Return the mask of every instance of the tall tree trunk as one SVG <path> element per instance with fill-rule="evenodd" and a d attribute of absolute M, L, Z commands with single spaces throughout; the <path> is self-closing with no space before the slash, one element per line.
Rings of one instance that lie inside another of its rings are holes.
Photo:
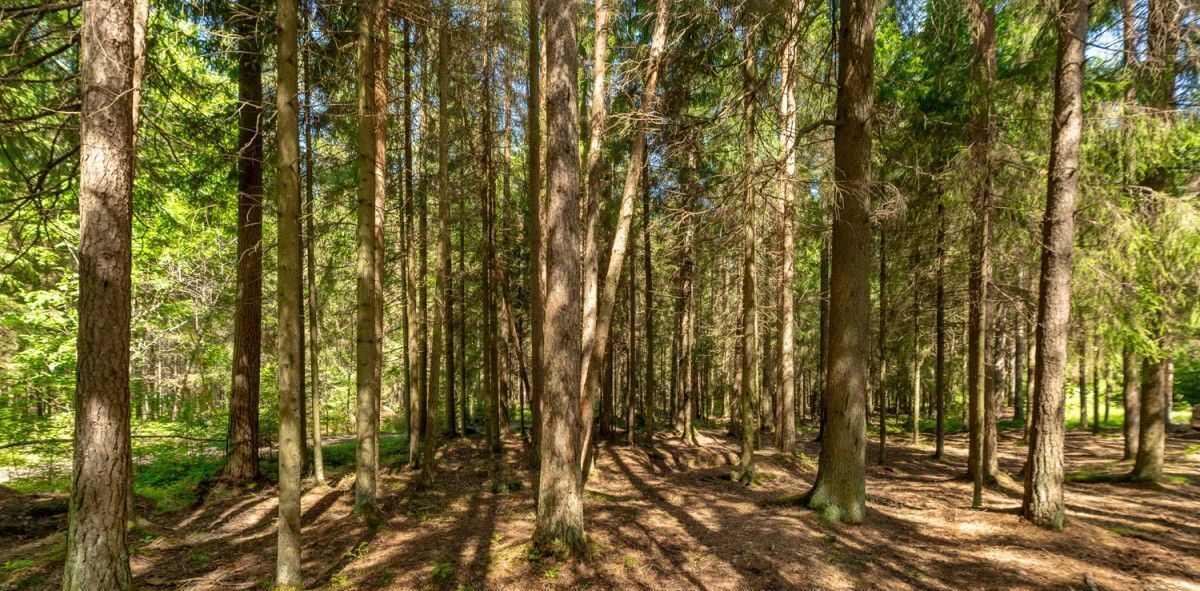
<path fill-rule="evenodd" d="M 278 541 L 277 546 L 276 586 L 289 589 L 302 587 L 301 568 L 300 478 L 303 461 L 302 402 L 300 394 L 303 378 L 300 360 L 303 354 L 300 337 L 302 330 L 301 301 L 301 252 L 299 164 L 297 41 L 298 18 L 296 0 L 279 0 L 277 11 L 278 28 L 277 87 L 277 153 L 278 157 L 277 186 L 278 243 L 277 292 L 278 322 L 277 334 L 279 417 Z"/>
<path fill-rule="evenodd" d="M 481 202 L 483 209 L 482 239 L 483 247 L 481 270 L 482 288 L 484 361 L 483 370 L 485 405 L 487 412 L 487 432 L 490 454 L 495 456 L 501 453 L 501 430 L 507 428 L 507 415 L 501 403 L 499 388 L 500 375 L 498 359 L 496 290 L 499 289 L 495 272 L 495 182 L 492 158 L 494 121 L 492 116 L 490 91 L 492 74 L 488 26 L 490 18 L 490 2 L 484 0 L 482 14 L 482 42 L 484 49 L 482 68 L 481 161 L 483 178 Z"/>
<path fill-rule="evenodd" d="M 1138 481 L 1156 481 L 1162 477 L 1165 434 L 1165 426 L 1162 414 L 1166 411 L 1162 392 L 1165 373 L 1163 363 L 1149 355 L 1142 358 L 1140 397 L 1140 413 L 1137 449 L 1131 479 Z"/>
<path fill-rule="evenodd" d="M 1099 435 L 1101 429 L 1100 416 L 1100 396 L 1099 381 L 1100 371 L 1099 348 L 1098 339 L 1093 339 L 1095 342 L 1092 347 L 1092 354 L 1093 358 L 1092 369 L 1092 415 L 1092 435 Z"/>
<path fill-rule="evenodd" d="M 527 28 L 528 44 L 527 67 L 527 102 L 525 128 L 527 162 L 526 225 L 526 238 L 530 253 L 530 261 L 527 281 L 530 300 L 529 309 L 531 340 L 531 397 L 530 401 L 532 422 L 531 441 L 533 449 L 540 449 L 541 417 L 541 400 L 545 385 L 543 356 L 544 326 L 543 280 L 544 270 L 541 175 L 542 155 L 541 121 L 542 99 L 541 93 L 540 0 L 527 0 Z M 538 462 L 539 453 L 530 455 Z"/>
<path fill-rule="evenodd" d="M 543 359 L 546 388 L 542 411 L 542 435 L 535 541 L 542 546 L 561 544 L 580 552 L 584 546 L 580 411 L 582 314 L 581 256 L 579 249 L 579 202 L 580 186 L 578 152 L 576 2 L 572 0 L 547 0 L 545 10 L 547 25 L 547 160 L 549 187 L 547 202 L 545 324 L 544 347 L 556 354 Z"/>
<path fill-rule="evenodd" d="M 1014 319 L 1015 342 L 1012 365 L 1013 369 L 1013 392 L 1014 420 L 1021 422 L 1026 421 L 1025 402 L 1028 384 L 1023 379 L 1025 369 L 1023 365 L 1027 355 L 1025 298 L 1018 299 L 1017 313 Z M 1023 269 L 1018 271 L 1018 285 L 1023 291 L 1025 287 L 1025 275 Z"/>
<path fill-rule="evenodd" d="M 945 319 L 945 288 L 944 279 L 946 260 L 945 235 L 945 215 L 943 197 L 939 190 L 937 198 L 937 214 L 938 222 L 936 238 L 936 256 L 935 333 L 935 395 L 936 399 L 935 414 L 935 446 L 934 459 L 940 459 L 944 456 L 945 428 L 946 392 L 945 374 L 946 342 Z"/>
<path fill-rule="evenodd" d="M 262 105 L 261 44 L 257 36 L 259 6 L 246 3 L 234 7 L 239 42 L 238 63 L 238 125 L 239 131 L 238 146 L 237 293 L 234 316 L 233 378 L 231 387 L 226 451 L 227 459 L 222 476 L 234 483 L 249 482 L 259 477 L 258 453 L 259 443 L 259 395 L 261 358 L 262 260 L 263 135 L 261 129 Z"/>
<path fill-rule="evenodd" d="M 421 412 L 423 406 L 422 395 L 420 343 L 421 337 L 419 301 L 416 288 L 424 283 L 418 267 L 418 245 L 414 188 L 414 179 L 412 127 L 413 115 L 411 91 L 412 47 L 411 19 L 406 19 L 403 28 L 403 91 L 404 113 L 403 130 L 404 192 L 405 266 L 405 306 L 407 310 L 406 381 L 407 388 L 406 397 L 407 401 L 406 410 L 409 441 L 408 451 L 409 467 L 414 469 L 420 467 L 421 449 L 420 435 L 422 431 Z"/>
<path fill-rule="evenodd" d="M 644 370 L 645 393 L 643 399 L 643 412 L 645 445 L 651 449 L 654 443 L 655 421 L 655 397 L 656 393 L 655 366 L 656 349 L 654 315 L 654 297 L 652 265 L 652 246 L 650 233 L 651 193 L 652 182 L 649 177 L 649 161 L 644 160 L 647 171 L 643 179 L 642 196 L 643 245 L 644 306 L 643 317 L 646 348 Z M 590 415 L 584 417 L 590 426 Z"/>
<path fill-rule="evenodd" d="M 1081 330 L 1079 353 L 1079 373 L 1077 385 L 1078 386 L 1080 419 L 1079 424 L 1079 428 L 1086 429 L 1088 425 L 1087 402 L 1087 342 L 1086 327 L 1083 327 L 1083 319 L 1080 320 Z"/>
<path fill-rule="evenodd" d="M 784 43 L 780 77 L 781 92 L 780 117 L 781 158 L 783 162 L 783 177 L 780 182 L 783 221 L 782 228 L 782 249 L 779 322 L 779 364 L 780 371 L 779 390 L 780 406 L 779 411 L 778 449 L 789 453 L 794 450 L 796 441 L 795 422 L 795 324 L 793 290 L 795 271 L 795 234 L 796 154 L 796 76 L 794 72 L 799 38 L 798 25 L 805 6 L 803 0 L 793 0 L 792 5 L 786 9 L 787 36 Z"/>
<path fill-rule="evenodd" d="M 911 415 L 912 422 L 911 442 L 914 446 L 920 444 L 920 432 L 922 401 L 922 382 L 921 371 L 923 363 L 923 354 L 920 347 L 920 301 L 918 292 L 914 290 L 912 316 L 912 349 L 913 355 Z M 912 255 L 913 268 L 916 269 L 917 255 L 915 245 Z"/>
<path fill-rule="evenodd" d="M 135 156 L 134 90 L 135 82 L 135 9 L 133 0 L 86 0 L 83 4 L 83 23 L 81 33 L 83 96 L 81 109 L 80 166 L 79 290 L 73 470 L 69 506 L 69 523 L 63 585 L 65 591 L 124 591 L 132 589 L 126 533 L 131 477 L 129 366 L 130 354 L 132 203 Z"/>
<path fill-rule="evenodd" d="M 990 227 L 993 193 L 991 163 L 992 124 L 991 117 L 991 93 L 995 75 L 995 12 L 987 0 L 973 0 L 971 5 L 974 21 L 972 27 L 974 42 L 972 73 L 975 95 L 973 107 L 972 136 L 972 164 L 979 168 L 977 184 L 973 187 L 972 202 L 975 223 L 972 229 L 968 342 L 969 451 L 968 470 L 973 480 L 972 507 L 982 506 L 982 486 L 988 475 L 985 454 L 985 429 L 987 400 L 985 379 L 988 317 L 988 290 L 991 272 L 990 249 Z"/>
<path fill-rule="evenodd" d="M 322 440 L 321 403 L 319 352 L 320 336 L 320 319 L 318 307 L 316 273 L 315 244 L 316 239 L 314 213 L 315 176 L 312 143 L 312 129 L 314 122 L 311 97 L 312 81 L 310 74 L 309 52 L 305 52 L 303 57 L 305 132 L 305 220 L 304 245 L 306 256 L 307 280 L 307 308 L 309 327 L 308 345 L 310 360 L 309 368 L 312 400 L 314 478 L 318 485 L 325 483 Z"/>
<path fill-rule="evenodd" d="M 876 366 L 877 375 L 874 380 L 876 391 L 879 420 L 879 435 L 878 460 L 880 464 L 886 463 L 886 426 L 887 412 L 884 382 L 887 375 L 887 356 L 885 351 L 887 338 L 887 260 L 886 231 L 881 225 L 879 235 L 879 306 L 878 329 L 878 362 Z"/>
<path fill-rule="evenodd" d="M 376 266 L 375 245 L 376 187 L 375 161 L 376 157 L 374 88 L 377 71 L 375 65 L 377 34 L 375 30 L 374 5 L 381 0 L 375 0 L 360 7 L 358 18 L 358 164 L 356 323 L 356 426 L 357 434 L 354 512 L 358 513 L 369 523 L 374 524 L 379 518 L 376 497 L 378 470 L 375 451 L 375 434 L 378 427 L 377 402 L 381 384 L 376 381 L 377 356 L 375 322 L 376 308 L 375 285 Z"/>
<path fill-rule="evenodd" d="M 1089 5 L 1083 0 L 1060 0 L 1057 25 L 1058 47 L 1054 82 L 1055 92 L 1046 211 L 1043 226 L 1040 288 L 1036 337 L 1034 392 L 1030 405 L 1032 411 L 1022 507 L 1022 515 L 1037 525 L 1057 530 L 1063 527 L 1066 518 L 1063 496 L 1064 430 L 1064 394 L 1070 303 L 1075 204 L 1078 197 L 1080 147 L 1083 123 L 1082 102 L 1085 45 Z"/>
<path fill-rule="evenodd" d="M 454 379 L 453 368 L 453 335 L 448 329 L 443 336 L 443 328 L 451 314 L 451 272 L 449 219 L 450 213 L 448 162 L 450 117 L 449 112 L 449 36 L 450 16 L 447 8 L 438 18 L 437 26 L 438 36 L 437 60 L 438 96 L 438 133 L 437 137 L 438 161 L 438 212 L 437 216 L 438 234 L 438 246 L 435 264 L 436 278 L 432 343 L 433 351 L 430 360 L 431 400 L 439 398 L 436 394 L 439 384 L 446 388 L 447 413 L 453 412 L 452 392 Z M 431 404 L 426 415 L 426 436 L 423 449 L 422 480 L 425 486 L 432 486 L 435 466 L 436 436 L 436 406 Z M 447 370 L 445 380 L 441 379 L 443 354 Z M 485 15 L 488 4 L 484 2 Z"/>
<path fill-rule="evenodd" d="M 838 95 L 834 145 L 836 201 L 834 212 L 830 280 L 828 390 L 825 397 L 826 425 L 815 484 L 806 497 L 809 506 L 822 511 L 831 520 L 853 523 L 859 522 L 865 517 L 865 400 L 869 376 L 869 319 L 870 231 L 869 208 L 871 147 L 870 122 L 872 117 L 874 88 L 873 80 L 875 4 L 874 0 L 851 0 L 843 4 L 838 39 Z"/>
<path fill-rule="evenodd" d="M 374 331 L 375 361 L 372 381 L 374 385 L 374 463 L 377 475 L 380 451 L 380 422 L 382 399 L 384 320 L 385 307 L 383 282 L 385 259 L 384 237 L 388 170 L 387 151 L 389 96 L 388 75 L 390 71 L 390 44 L 389 33 L 391 26 L 389 15 L 389 0 L 374 0 L 373 25 L 374 76 L 372 82 L 374 158 L 373 163 L 374 182 L 373 217 L 373 250 L 375 258 L 373 280 L 374 310 Z"/>
<path fill-rule="evenodd" d="M 753 482 L 755 473 L 754 464 L 754 439 L 756 432 L 753 407 L 757 370 L 756 317 L 755 216 L 757 195 L 754 187 L 753 168 L 755 164 L 755 101 L 754 90 L 757 74 L 755 60 L 755 29 L 759 24 L 749 16 L 748 11 L 744 20 L 742 101 L 743 115 L 743 150 L 742 154 L 743 184 L 741 232 L 742 277 L 740 326 L 738 332 L 741 365 L 739 407 L 741 438 L 741 456 L 734 480 L 750 486 Z"/>

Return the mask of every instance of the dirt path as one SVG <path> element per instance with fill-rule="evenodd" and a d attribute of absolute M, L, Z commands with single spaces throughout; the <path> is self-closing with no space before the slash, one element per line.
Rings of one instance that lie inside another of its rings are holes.
<path fill-rule="evenodd" d="M 931 446 L 893 448 L 887 466 L 868 466 L 868 520 L 861 526 L 828 526 L 814 512 L 771 504 L 778 498 L 804 491 L 814 474 L 815 445 L 798 458 L 764 450 L 756 456 L 766 480 L 749 490 L 724 478 L 738 451 L 734 443 L 707 432 L 702 447 L 688 448 L 663 438 L 653 455 L 639 447 L 605 445 L 586 493 L 587 526 L 594 550 L 587 560 L 566 563 L 532 554 L 528 545 L 534 514 L 527 474 L 511 456 L 502 477 L 489 481 L 476 439 L 455 441 L 444 448 L 436 489 L 420 490 L 411 472 L 390 472 L 382 479 L 381 500 L 389 519 L 380 530 L 368 532 L 351 513 L 353 478 L 344 476 L 326 487 L 309 489 L 304 497 L 305 569 L 310 589 L 654 589 L 740 590 L 745 589 L 1013 589 L 1200 590 L 1200 451 L 1192 440 L 1168 442 L 1169 483 L 1157 488 L 1112 483 L 1068 485 L 1069 524 L 1062 533 L 1045 532 L 1018 519 L 1019 489 L 991 488 L 985 496 L 986 511 L 970 510 L 970 483 L 958 477 L 965 463 L 962 435 L 949 438 L 946 462 L 928 460 Z M 223 495 L 147 534 L 132 560 L 139 589 L 227 590 L 269 588 L 273 573 L 275 501 L 271 490 Z M 1127 471 L 1129 466 L 1111 461 L 1120 455 L 1120 438 L 1068 434 L 1069 473 Z M 1024 447 L 1012 437 L 1004 439 L 1002 468 L 1015 473 L 1023 462 Z M 44 580 L 28 589 L 56 589 L 56 574 L 48 571 Z M 22 549 L 5 543 L 0 564 Z M 44 539 L 24 544 L 25 550 L 49 543 Z"/>

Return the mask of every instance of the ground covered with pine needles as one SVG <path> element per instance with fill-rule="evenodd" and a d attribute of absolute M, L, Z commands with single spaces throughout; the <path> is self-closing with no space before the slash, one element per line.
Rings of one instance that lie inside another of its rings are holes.
<path fill-rule="evenodd" d="M 1019 519 L 1020 485 L 1008 481 L 987 489 L 984 510 L 970 509 L 970 483 L 964 478 L 965 436 L 950 436 L 945 461 L 930 460 L 931 440 L 896 442 L 885 465 L 876 464 L 874 443 L 869 446 L 867 522 L 852 526 L 826 524 L 812 510 L 778 505 L 777 500 L 804 491 L 815 475 L 816 444 L 793 456 L 764 449 L 755 455 L 762 477 L 749 489 L 727 479 L 739 448 L 717 431 L 704 431 L 700 447 L 683 446 L 676 438 L 660 437 L 653 451 L 615 441 L 603 443 L 585 494 L 590 553 L 581 560 L 539 555 L 528 545 L 534 516 L 531 484 L 517 436 L 507 438 L 508 451 L 501 474 L 488 474 L 480 437 L 460 438 L 443 445 L 436 486 L 425 490 L 399 454 L 388 457 L 379 493 L 386 520 L 378 529 L 368 530 L 353 513 L 352 465 L 320 487 L 308 480 L 303 501 L 305 588 L 322 590 L 667 589 L 739 590 L 762 589 L 960 589 L 1200 590 L 1200 441 L 1181 436 L 1168 439 L 1167 478 L 1157 486 L 1127 484 L 1111 478 L 1130 468 L 1120 458 L 1121 438 L 1116 432 L 1096 437 L 1081 431 L 1068 432 L 1068 525 L 1062 533 L 1045 532 Z M 140 506 L 146 517 L 132 532 L 133 566 L 138 590 L 203 590 L 270 589 L 274 562 L 275 490 L 265 486 L 249 490 L 213 489 L 193 508 L 164 513 Z M 62 495 L 24 495 L 0 488 L 0 590 L 58 589 L 65 535 Z M 1002 470 L 1016 474 L 1026 451 L 1016 432 L 1003 434 Z"/>

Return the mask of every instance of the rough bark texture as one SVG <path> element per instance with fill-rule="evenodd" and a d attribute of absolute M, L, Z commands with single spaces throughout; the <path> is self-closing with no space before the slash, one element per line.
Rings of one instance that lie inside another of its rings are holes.
<path fill-rule="evenodd" d="M 869 216 L 871 141 L 870 129 L 874 92 L 873 81 L 875 2 L 871 0 L 851 0 L 842 5 L 838 41 L 838 97 L 834 145 L 836 205 L 834 213 L 830 277 L 827 388 L 825 399 L 826 420 L 816 480 L 807 498 L 809 506 L 822 511 L 829 520 L 856 523 L 865 517 L 865 401 L 869 378 L 870 256 L 871 234 Z"/>
<path fill-rule="evenodd" d="M 376 345 L 378 338 L 375 323 L 376 310 L 375 277 L 378 272 L 375 243 L 375 199 L 376 187 L 375 162 L 376 156 L 375 125 L 376 111 L 374 97 L 376 70 L 374 11 L 375 1 L 360 6 L 358 18 L 358 127 L 357 163 L 358 171 L 356 321 L 356 461 L 354 510 L 371 524 L 378 520 L 377 493 L 376 432 L 378 428 L 378 402 L 380 389 L 376 369 L 379 362 Z"/>
<path fill-rule="evenodd" d="M 449 83 L 449 14 L 440 14 L 438 24 L 438 42 L 437 59 L 438 81 L 438 184 L 437 251 L 435 263 L 436 277 L 432 342 L 433 350 L 430 360 L 430 370 L 433 392 L 441 385 L 447 392 L 447 411 L 453 408 L 449 393 L 454 380 L 452 355 L 453 351 L 452 335 L 448 331 L 443 335 L 443 327 L 450 314 L 450 283 L 451 275 L 449 214 L 450 210 L 448 161 L 449 147 L 449 125 L 450 121 L 448 105 Z M 426 417 L 426 428 L 427 436 L 423 446 L 422 481 L 427 486 L 432 485 L 435 465 L 434 457 L 437 439 L 434 432 L 436 422 L 434 409 L 432 404 Z M 444 355 L 447 371 L 445 380 L 440 379 Z M 431 394 L 431 398 L 437 398 L 436 394 Z"/>
<path fill-rule="evenodd" d="M 968 470 L 973 480 L 972 506 L 982 505 L 982 486 L 986 476 L 985 445 L 985 429 L 987 400 L 985 383 L 988 312 L 987 294 L 991 271 L 990 252 L 990 224 L 993 192 L 991 168 L 991 89 L 995 75 L 995 15 L 987 0 L 973 0 L 971 7 L 973 19 L 974 56 L 972 70 L 974 96 L 972 130 L 972 165 L 978 168 L 976 184 L 972 191 L 973 226 L 971 233 L 971 266 L 969 286 L 968 367 L 969 445 Z"/>
<path fill-rule="evenodd" d="M 544 359 L 546 388 L 542 406 L 542 435 L 535 541 L 542 545 L 562 544 L 578 552 L 584 544 L 583 501 L 580 466 L 581 424 L 580 418 L 582 302 L 579 208 L 580 185 L 578 152 L 576 2 L 572 0 L 547 0 L 545 7 L 547 59 L 547 155 L 548 183 L 546 242 L 545 349 L 556 353 Z"/>
<path fill-rule="evenodd" d="M 1083 123 L 1082 92 L 1084 69 L 1084 49 L 1088 18 L 1088 4 L 1083 0 L 1061 0 L 1057 22 L 1058 38 L 1057 61 L 1054 81 L 1055 97 L 1051 134 L 1051 147 L 1046 210 L 1043 224 L 1040 292 L 1039 297 L 1033 396 L 1030 402 L 1032 412 L 1022 507 L 1023 516 L 1039 526 L 1060 530 L 1066 521 L 1063 493 L 1064 433 L 1064 395 L 1070 303 L 1075 204 L 1078 197 L 1080 143 Z"/>
<path fill-rule="evenodd" d="M 313 123 L 311 96 L 311 79 L 309 75 L 309 53 L 305 52 L 303 65 L 305 85 L 304 104 L 305 114 L 305 220 L 304 247 L 306 256 L 307 306 L 309 333 L 308 339 L 310 383 L 313 430 L 313 459 L 314 477 L 317 484 L 325 483 L 324 470 L 321 415 L 322 409 L 320 373 L 320 318 L 317 293 L 315 246 L 316 238 L 314 212 L 314 166 L 311 134 Z"/>
<path fill-rule="evenodd" d="M 938 223 L 936 239 L 936 260 L 935 329 L 935 423 L 935 451 L 933 455 L 934 459 L 941 459 L 944 454 L 946 394 L 945 373 L 945 286 L 944 279 L 946 259 L 945 236 L 945 212 L 941 194 L 938 193 L 937 210 Z"/>
<path fill-rule="evenodd" d="M 79 205 L 80 213 L 78 328 L 73 466 L 63 587 L 64 591 L 113 591 L 133 589 L 125 537 L 131 475 L 129 363 L 130 356 L 132 201 L 135 159 L 133 109 L 134 59 L 134 2 L 130 0 L 86 0 L 83 4 L 83 22 L 81 34 L 83 94 L 81 112 Z"/>
<path fill-rule="evenodd" d="M 877 403 L 879 415 L 879 436 L 878 461 L 881 465 L 886 462 L 886 423 L 887 413 L 884 383 L 887 373 L 887 356 L 885 352 L 887 337 L 887 299 L 886 295 L 887 283 L 887 268 L 886 231 L 881 226 L 879 240 L 879 303 L 878 326 L 878 362 L 876 366 L 877 375 L 873 381 L 876 389 Z M 914 415 L 914 424 L 916 419 Z"/>
<path fill-rule="evenodd" d="M 753 90 L 756 82 L 755 47 L 755 30 L 757 23 L 747 18 L 743 52 L 743 143 L 742 166 L 744 177 L 741 217 L 742 251 L 741 308 L 740 325 L 738 333 L 741 362 L 739 408 L 741 436 L 741 449 L 740 462 L 734 480 L 750 485 L 754 478 L 754 438 L 757 430 L 753 405 L 757 373 L 756 310 L 755 222 L 754 218 L 757 198 L 752 173 L 755 161 L 755 100 Z"/>
<path fill-rule="evenodd" d="M 298 589 L 302 586 L 301 569 L 300 479 L 303 460 L 303 441 L 301 427 L 302 346 L 300 336 L 302 328 L 301 303 L 301 254 L 299 165 L 297 53 L 297 6 L 295 0 L 279 0 L 277 13 L 279 35 L 277 63 L 277 201 L 278 245 L 277 290 L 278 321 L 277 337 L 279 412 L 278 544 L 277 548 L 276 585 L 285 589 Z"/>
<path fill-rule="evenodd" d="M 421 281 L 418 265 L 418 241 L 417 237 L 412 144 L 412 129 L 413 113 L 411 96 L 412 40 L 411 21 L 405 20 L 403 31 L 403 98 L 405 114 L 403 124 L 404 195 L 405 265 L 405 297 L 407 339 L 406 348 L 406 410 L 409 439 L 409 468 L 419 467 L 421 455 L 421 416 L 423 387 L 421 382 L 420 331 L 417 288 Z"/>
<path fill-rule="evenodd" d="M 541 118 L 542 114 L 540 24 L 540 0 L 527 0 L 527 31 L 528 41 L 527 70 L 526 153 L 534 156 L 527 158 L 527 183 L 526 238 L 530 251 L 530 266 L 527 281 L 530 300 L 531 362 L 531 396 L 530 401 L 532 421 L 531 442 L 533 449 L 540 449 L 541 417 L 541 401 L 544 384 L 543 342 L 544 336 L 543 272 L 544 266 L 541 202 L 542 198 Z M 530 454 L 537 462 L 538 454 Z"/>
<path fill-rule="evenodd" d="M 781 280 L 779 298 L 779 396 L 780 402 L 777 446 L 783 451 L 792 452 L 796 443 L 795 406 L 795 322 L 793 288 L 795 277 L 795 251 L 796 143 L 796 77 L 794 73 L 799 37 L 798 24 L 804 8 L 804 0 L 794 0 L 787 10 L 786 20 L 788 32 L 784 45 L 780 69 L 781 100 L 780 105 L 780 151 L 783 162 L 783 175 L 780 181 L 780 196 L 782 204 L 782 243 Z"/>
<path fill-rule="evenodd" d="M 1142 360 L 1140 398 L 1140 415 L 1138 435 L 1138 445 L 1135 457 L 1135 463 L 1130 478 L 1136 481 L 1156 481 L 1162 477 L 1165 437 L 1165 426 L 1163 414 L 1166 410 L 1163 392 L 1165 373 L 1165 362 L 1146 355 Z"/>
<path fill-rule="evenodd" d="M 233 369 L 227 437 L 227 459 L 222 476 L 235 483 L 251 481 L 259 477 L 258 453 L 259 441 L 259 398 L 261 351 L 262 291 L 262 255 L 263 135 L 261 131 L 262 102 L 261 46 L 257 35 L 259 6 L 245 1 L 233 9 L 239 37 L 238 68 L 238 165 L 237 288 L 234 316 Z"/>

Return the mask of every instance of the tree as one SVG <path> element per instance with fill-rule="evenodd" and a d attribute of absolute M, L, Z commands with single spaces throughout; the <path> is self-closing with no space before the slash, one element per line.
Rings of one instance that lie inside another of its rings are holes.
<path fill-rule="evenodd" d="M 580 186 L 578 152 L 576 4 L 575 0 L 547 0 L 545 6 L 547 59 L 546 63 L 547 171 L 549 176 L 546 221 L 546 274 L 544 348 L 556 353 L 543 359 L 546 391 L 542 400 L 542 422 L 537 512 L 534 539 L 540 546 L 561 544 L 575 551 L 583 550 L 584 540 L 582 483 L 580 468 L 581 434 L 580 408 L 582 307 L 581 262 L 579 247 L 579 204 Z"/>
<path fill-rule="evenodd" d="M 130 345 L 132 238 L 132 201 L 135 151 L 134 94 L 135 81 L 134 0 L 85 0 L 81 34 L 83 98 L 81 108 L 79 206 L 79 284 L 74 446 L 66 558 L 63 579 L 64 591 L 124 591 L 132 589 L 126 532 L 131 476 L 129 367 Z"/>
<path fill-rule="evenodd" d="M 1030 403 L 1032 411 L 1021 514 L 1036 525 L 1057 530 L 1063 527 L 1066 518 L 1063 497 L 1064 393 L 1070 307 L 1075 205 L 1078 197 L 1080 146 L 1083 126 L 1082 91 L 1084 72 L 1084 54 L 1089 8 L 1084 0 L 1060 0 L 1056 23 L 1058 43 L 1054 81 L 1054 100 L 1046 207 L 1042 230 L 1041 276 L 1037 317 L 1034 393 Z"/>
<path fill-rule="evenodd" d="M 780 183 L 780 196 L 782 204 L 782 262 L 779 311 L 779 357 L 780 367 L 779 398 L 782 404 L 779 410 L 778 447 L 785 452 L 793 451 L 796 443 L 795 420 L 795 318 L 793 292 L 795 277 L 795 234 L 796 153 L 796 76 L 794 71 L 800 34 L 798 30 L 801 15 L 805 8 L 804 0 L 794 0 L 786 10 L 785 24 L 787 28 L 780 68 L 780 152 L 784 170 Z"/>
<path fill-rule="evenodd" d="M 378 425 L 378 404 L 380 389 L 377 368 L 380 362 L 376 345 L 381 335 L 376 332 L 377 299 L 376 294 L 376 277 L 380 272 L 377 263 L 375 234 L 376 216 L 376 118 L 386 114 L 376 112 L 376 77 L 380 73 L 375 64 L 377 36 L 375 25 L 376 2 L 361 5 L 358 16 L 358 163 L 356 325 L 356 422 L 357 436 L 354 510 L 370 524 L 378 523 L 379 518 L 376 500 L 378 471 L 376 450 Z"/>
<path fill-rule="evenodd" d="M 837 112 L 834 142 L 834 168 L 835 194 L 830 275 L 827 383 L 824 402 L 826 417 L 816 480 L 804 499 L 807 505 L 822 512 L 831 520 L 857 524 L 865 517 L 865 399 L 869 376 L 869 284 L 871 235 L 869 213 L 871 143 L 870 124 L 873 109 L 874 75 L 875 3 L 871 0 L 852 0 L 841 7 L 837 52 Z"/>
<path fill-rule="evenodd" d="M 233 369 L 226 451 L 227 459 L 222 475 L 235 484 L 259 478 L 258 452 L 259 444 L 259 396 L 261 353 L 262 263 L 263 135 L 261 129 L 262 107 L 261 45 L 258 37 L 258 5 L 247 2 L 234 5 L 232 17 L 239 37 L 238 72 L 238 159 L 237 296 L 234 316 Z"/>
<path fill-rule="evenodd" d="M 1137 453 L 1140 428 L 1140 406 L 1136 360 L 1132 348 L 1127 345 L 1122 350 L 1122 394 L 1124 415 L 1123 424 L 1123 460 L 1133 459 Z"/>
<path fill-rule="evenodd" d="M 732 479 L 750 486 L 754 479 L 754 439 L 757 430 L 752 409 L 757 375 L 756 312 L 755 222 L 754 218 L 757 195 L 752 176 L 755 147 L 755 98 L 753 90 L 756 83 L 755 48 L 755 29 L 759 24 L 746 17 L 743 22 L 744 32 L 742 99 L 744 141 L 742 156 L 744 176 L 742 189 L 741 233 L 742 275 L 740 324 L 738 334 L 741 361 L 739 409 L 741 437 L 740 463 Z"/>
<path fill-rule="evenodd" d="M 532 418 L 531 441 L 533 449 L 540 450 L 541 416 L 541 399 L 544 388 L 544 364 L 543 360 L 544 318 L 543 287 L 544 266 L 542 218 L 541 136 L 542 100 L 541 91 L 540 0 L 527 0 L 527 26 L 528 46 L 527 65 L 526 152 L 527 156 L 526 237 L 530 253 L 530 261 L 527 282 L 530 302 L 531 362 L 531 396 L 530 401 Z M 540 455 L 531 454 L 535 461 Z"/>
<path fill-rule="evenodd" d="M 974 221 L 972 229 L 968 343 L 969 448 L 968 470 L 973 480 L 972 507 L 982 506 L 982 487 L 985 479 L 995 479 L 995 474 L 988 474 L 989 455 L 994 458 L 994 449 L 989 450 L 985 438 L 987 415 L 986 410 L 991 403 L 987 396 L 985 380 L 988 316 L 988 288 L 991 272 L 990 248 L 993 187 L 991 168 L 992 123 L 991 118 L 991 92 L 995 77 L 995 13 L 986 0 L 973 0 L 971 7 L 975 21 L 971 24 L 975 44 L 972 70 L 975 98 L 972 126 L 972 163 L 980 170 L 972 194 Z"/>
<path fill-rule="evenodd" d="M 301 271 L 299 159 L 297 41 L 298 20 L 296 0 L 279 0 L 277 11 L 279 35 L 277 61 L 277 200 L 278 234 L 277 302 L 278 312 L 277 345 L 277 387 L 279 398 L 279 436 L 278 529 L 276 585 L 283 589 L 298 589 L 302 587 L 301 564 L 300 482 L 304 443 L 301 431 L 301 414 L 302 354 Z"/>
<path fill-rule="evenodd" d="M 311 97 L 313 84 L 310 75 L 310 51 L 305 51 L 303 60 L 305 131 L 305 184 L 306 194 L 304 204 L 305 231 L 303 236 L 307 273 L 307 310 L 309 326 L 309 336 L 307 340 L 309 351 L 310 390 L 312 394 L 313 456 L 314 479 L 318 485 L 325 484 L 321 417 L 322 409 L 320 370 L 320 316 L 317 294 L 315 243 L 317 237 L 315 229 L 314 212 L 315 189 L 312 128 L 314 124 L 312 101 Z"/>

